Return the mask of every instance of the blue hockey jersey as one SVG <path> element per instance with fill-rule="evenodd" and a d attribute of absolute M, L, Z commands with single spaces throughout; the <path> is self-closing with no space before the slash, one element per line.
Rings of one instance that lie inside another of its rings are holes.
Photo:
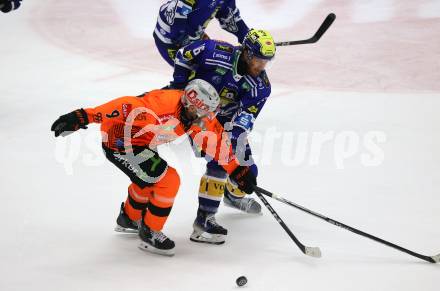
<path fill-rule="evenodd" d="M 223 126 L 227 122 L 231 122 L 232 128 L 232 139 L 236 139 L 244 132 L 248 132 L 252 129 L 254 122 L 264 105 L 271 92 L 271 86 L 265 71 L 255 78 L 249 75 L 240 75 L 237 70 L 238 61 L 242 52 L 241 47 L 237 47 L 225 42 L 213 40 L 200 40 L 180 49 L 176 54 L 173 86 L 177 88 L 184 88 L 190 78 L 199 78 L 205 80 L 215 87 L 221 99 L 221 110 L 217 116 L 217 118 Z"/>
<path fill-rule="evenodd" d="M 171 0 L 161 6 L 157 20 L 154 35 L 161 41 L 166 44 L 170 44 L 181 47 L 190 43 L 193 41 L 201 39 L 207 26 L 212 18 L 216 17 L 219 21 L 222 28 L 236 35 L 240 44 L 249 29 L 241 18 L 239 11 L 235 4 L 235 0 Z"/>

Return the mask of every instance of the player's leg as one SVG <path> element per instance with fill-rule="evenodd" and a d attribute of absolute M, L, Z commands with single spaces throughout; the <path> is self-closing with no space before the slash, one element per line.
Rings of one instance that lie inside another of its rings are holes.
<path fill-rule="evenodd" d="M 142 215 L 142 210 L 146 209 L 149 198 L 147 194 L 148 193 L 144 193 L 143 189 L 134 183 L 132 183 L 128 188 L 128 196 L 125 202 L 126 203 L 122 202 L 120 212 L 118 217 L 116 223 L 115 231 L 119 232 L 130 233 L 138 233 L 138 229 L 139 225 Z"/>
<path fill-rule="evenodd" d="M 217 244 L 221 244 L 225 242 L 225 237 L 227 234 L 227 230 L 217 223 L 215 216 L 224 193 L 225 186 L 227 175 L 226 171 L 214 161 L 210 161 L 207 165 L 206 173 L 201 178 L 198 197 L 199 201 L 199 205 L 196 218 L 193 225 L 193 232 L 190 238 L 192 241 L 206 243 Z"/>
<path fill-rule="evenodd" d="M 174 168 L 170 167 L 169 166 L 164 176 L 156 183 L 152 187 L 147 187 L 143 190 L 147 192 L 150 198 L 145 209 L 142 214 L 142 219 L 140 225 L 139 234 L 141 241 L 139 247 L 143 250 L 165 255 L 174 255 L 174 242 L 161 232 L 171 211 L 174 201 L 180 185 L 180 180 L 179 176 Z"/>
<path fill-rule="evenodd" d="M 103 147 L 107 158 L 131 179 L 132 183 L 129 188 L 128 198 L 122 206 L 117 221 L 117 226 L 116 230 L 128 229 L 132 232 L 136 231 L 135 225 L 138 225 L 139 231 L 139 235 L 142 241 L 141 246 L 142 249 L 161 254 L 170 255 L 174 255 L 174 242 L 165 236 L 161 231 L 171 210 L 172 205 L 180 184 L 180 179 L 175 169 L 167 165 L 166 161 L 161 158 L 158 153 L 150 149 L 135 149 L 134 154 L 126 154 Z M 147 158 L 141 158 L 144 154 L 143 150 L 148 152 Z"/>
<path fill-rule="evenodd" d="M 245 192 L 241 191 L 232 180 L 228 178 L 226 184 L 223 200 L 224 204 L 229 207 L 237 209 L 247 213 L 256 214 L 261 214 L 261 206 L 254 198 L 247 196 Z M 245 159 L 252 161 L 252 155 L 251 150 L 249 144 L 246 144 L 244 155 Z M 258 175 L 258 169 L 255 163 L 249 167 L 253 173 L 257 178 Z"/>

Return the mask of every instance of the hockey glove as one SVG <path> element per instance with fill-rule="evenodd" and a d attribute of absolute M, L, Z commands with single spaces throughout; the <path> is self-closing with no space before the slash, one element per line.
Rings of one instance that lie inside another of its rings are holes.
<path fill-rule="evenodd" d="M 84 109 L 81 108 L 64 115 L 60 116 L 53 124 L 50 131 L 54 131 L 55 137 L 62 136 L 66 136 L 70 134 L 75 131 L 79 130 L 81 128 L 86 129 L 89 122 L 88 119 L 87 114 Z"/>
<path fill-rule="evenodd" d="M 21 4 L 21 0 L 0 0 L 0 9 L 3 13 L 7 13 L 11 11 L 19 8 Z"/>
<path fill-rule="evenodd" d="M 239 166 L 230 174 L 230 178 L 237 183 L 238 188 L 248 194 L 252 194 L 254 190 L 254 188 L 257 184 L 256 178 L 255 176 L 250 169 L 250 167 L 244 166 Z"/>

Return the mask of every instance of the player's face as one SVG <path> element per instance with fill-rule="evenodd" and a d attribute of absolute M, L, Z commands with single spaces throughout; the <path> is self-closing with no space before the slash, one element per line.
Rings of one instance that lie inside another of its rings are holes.
<path fill-rule="evenodd" d="M 253 77 L 258 77 L 266 67 L 266 66 L 269 62 L 269 60 L 263 59 L 253 56 L 249 58 L 247 58 L 248 73 Z"/>
<path fill-rule="evenodd" d="M 189 105 L 189 106 L 184 107 L 185 113 L 188 120 L 193 122 L 206 117 L 210 119 L 210 120 L 214 119 L 217 114 L 218 110 L 217 110 L 213 112 L 209 112 L 198 109 L 197 107 L 193 105 Z"/>
<path fill-rule="evenodd" d="M 197 109 L 194 105 L 190 105 L 186 107 L 185 108 L 185 113 L 188 120 L 193 121 L 199 118 Z"/>

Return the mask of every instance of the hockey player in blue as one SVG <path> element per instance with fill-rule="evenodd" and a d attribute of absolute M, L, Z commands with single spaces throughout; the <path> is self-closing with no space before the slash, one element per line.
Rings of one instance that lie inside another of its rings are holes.
<path fill-rule="evenodd" d="M 235 4 L 235 0 L 170 0 L 161 6 L 159 12 L 155 29 L 153 35 L 157 47 L 162 57 L 172 66 L 174 66 L 174 59 L 178 49 L 195 41 L 208 38 L 204 31 L 212 18 L 217 18 L 222 28 L 231 33 L 237 36 L 238 41 L 241 43 L 244 37 L 249 30 L 245 22 L 241 19 L 239 11 Z"/>
<path fill-rule="evenodd" d="M 252 130 L 254 122 L 264 105 L 271 92 L 271 86 L 265 71 L 266 64 L 274 57 L 276 49 L 272 36 L 266 31 L 252 29 L 247 33 L 241 46 L 234 46 L 225 42 L 213 40 L 202 40 L 194 42 L 179 50 L 176 55 L 173 79 L 170 86 L 174 88 L 183 88 L 191 78 L 204 79 L 216 88 L 221 98 L 221 109 L 217 116 L 217 118 L 227 131 L 236 156 L 240 158 L 240 164 L 247 162 L 256 177 L 258 170 L 251 157 L 251 150 L 247 141 L 247 134 Z M 207 165 L 207 169 L 200 182 L 199 195 L 199 206 L 196 219 L 193 226 L 194 230 L 190 239 L 193 241 L 218 244 L 224 243 L 227 230 L 218 224 L 214 218 L 222 198 L 226 205 L 249 213 L 261 213 L 261 207 L 255 199 L 246 197 L 244 192 L 240 191 L 228 177 L 227 173 L 212 159 Z"/>

